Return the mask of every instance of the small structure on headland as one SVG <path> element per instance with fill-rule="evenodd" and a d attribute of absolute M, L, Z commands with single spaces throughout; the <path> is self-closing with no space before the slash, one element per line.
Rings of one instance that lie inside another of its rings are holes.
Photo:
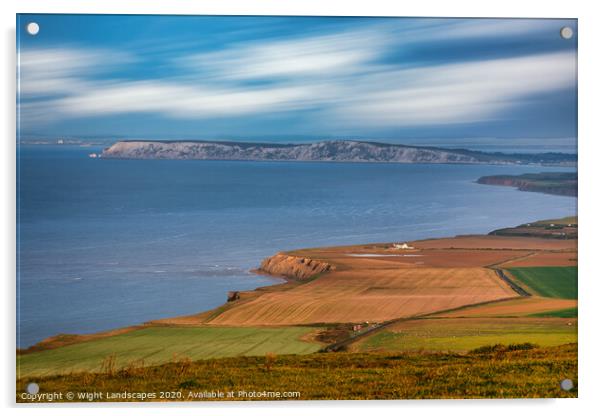
<path fill-rule="evenodd" d="M 240 299 L 240 292 L 238 291 L 229 291 L 227 295 L 227 302 L 232 302 L 237 300 Z"/>
<path fill-rule="evenodd" d="M 412 246 L 411 246 L 404 242 L 405 243 L 394 243 L 392 247 L 393 249 L 400 250 L 411 250 L 416 249 Z"/>

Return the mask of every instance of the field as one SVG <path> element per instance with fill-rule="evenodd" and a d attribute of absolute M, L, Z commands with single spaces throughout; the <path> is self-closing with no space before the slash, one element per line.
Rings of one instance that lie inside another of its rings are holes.
<path fill-rule="evenodd" d="M 499 229 L 491 232 L 490 235 L 505 236 L 513 236 L 536 237 L 562 239 L 578 239 L 578 219 L 574 216 L 550 220 L 538 221 L 520 225 L 516 227 Z"/>
<path fill-rule="evenodd" d="M 180 359 L 190 359 L 195 360 L 231 356 L 263 355 L 267 353 L 284 354 L 305 354 L 314 352 L 322 348 L 319 343 L 302 340 L 316 329 L 305 327 L 271 328 L 201 328 L 171 327 L 150 327 L 114 336 L 78 343 L 60 348 L 20 355 L 17 359 L 18 363 L 17 370 L 20 377 L 49 374 L 68 373 L 75 371 L 98 371 L 107 370 L 107 365 L 118 369 L 132 365 L 138 366 L 158 364 Z"/>
<path fill-rule="evenodd" d="M 422 319 L 400 322 L 381 331 L 352 345 L 350 350 L 360 352 L 383 351 L 447 351 L 464 352 L 475 349 L 484 345 L 530 343 L 542 346 L 554 346 L 577 342 L 577 328 L 575 319 L 543 318 L 493 318 L 440 318 Z"/>
<path fill-rule="evenodd" d="M 535 317 L 549 317 L 572 318 L 577 318 L 578 314 L 578 310 L 576 306 L 571 308 L 561 309 L 548 312 L 542 312 L 529 315 Z"/>
<path fill-rule="evenodd" d="M 231 325 L 280 325 L 349 322 L 380 322 L 402 317 L 431 313 L 438 310 L 450 309 L 469 304 L 516 296 L 514 292 L 500 281 L 490 269 L 478 268 L 432 269 L 434 268 L 402 269 L 398 268 L 387 269 L 352 270 L 333 273 L 287 291 L 267 293 L 249 302 L 225 311 L 207 322 L 208 324 Z"/>
<path fill-rule="evenodd" d="M 166 398 L 159 397 L 150 400 L 210 400 L 195 395 L 202 391 L 232 393 L 232 397 L 225 397 L 220 400 L 267 400 L 271 397 L 249 396 L 257 392 L 272 392 L 281 394 L 280 399 L 291 400 L 345 399 L 349 400 L 372 399 L 480 398 L 578 397 L 578 385 L 570 391 L 560 390 L 560 381 L 567 378 L 577 381 L 577 345 L 571 344 L 563 346 L 505 352 L 499 347 L 488 353 L 448 354 L 406 353 L 400 354 L 328 353 L 299 356 L 294 355 L 213 359 L 194 362 L 175 362 L 157 367 L 137 368 L 102 374 L 79 373 L 58 377 L 36 377 L 20 379 L 17 383 L 17 402 L 28 400 L 22 395 L 28 382 L 34 381 L 41 386 L 40 392 L 73 392 L 77 394 L 84 392 L 152 392 L 167 391 L 174 392 L 174 396 Z M 297 392 L 291 397 L 284 397 L 284 392 Z M 113 400 L 105 397 L 97 401 Z"/>
<path fill-rule="evenodd" d="M 509 270 L 519 283 L 527 287 L 532 291 L 537 294 L 544 297 L 566 299 L 577 299 L 577 267 L 530 267 L 528 268 L 510 268 Z"/>
<path fill-rule="evenodd" d="M 550 220 L 542 220 L 531 223 L 531 225 L 535 226 L 539 226 L 562 225 L 578 225 L 578 217 L 576 216 L 569 216 L 567 217 Z"/>
<path fill-rule="evenodd" d="M 433 316 L 442 317 L 497 317 L 501 318 L 510 317 L 520 317 L 529 316 L 534 314 L 549 315 L 555 311 L 576 308 L 577 304 L 577 300 L 565 299 L 555 299 L 532 296 L 530 297 L 525 297 L 487 304 L 488 305 L 470 306 L 453 311 L 436 314 Z"/>
<path fill-rule="evenodd" d="M 573 240 L 557 240 L 541 238 L 526 237 L 498 236 L 489 235 L 485 236 L 464 236 L 452 238 L 446 238 L 425 240 L 414 243 L 415 247 L 422 249 L 445 248 L 460 248 L 477 250 L 490 249 L 519 250 L 544 250 L 553 251 L 564 250 L 576 252 L 577 246 L 577 241 Z"/>
<path fill-rule="evenodd" d="M 506 262 L 506 263 L 498 265 L 501 267 L 508 268 L 535 267 L 558 267 L 577 266 L 577 256 L 575 252 L 567 251 L 556 251 L 552 252 L 536 252 L 524 257 Z"/>
<path fill-rule="evenodd" d="M 485 345 L 497 343 L 508 344 L 527 342 L 543 346 L 552 346 L 577 342 L 577 291 L 577 267 L 529 267 L 509 269 L 518 282 L 534 296 L 529 296 L 463 307 L 450 311 L 433 314 L 427 318 L 399 321 L 365 337 L 360 337 L 346 347 L 352 351 L 366 352 L 375 351 L 411 351 L 415 350 L 438 351 L 467 351 Z"/>

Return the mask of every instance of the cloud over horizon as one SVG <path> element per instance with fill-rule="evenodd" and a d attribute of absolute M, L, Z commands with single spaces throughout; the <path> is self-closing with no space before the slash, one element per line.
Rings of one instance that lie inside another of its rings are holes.
<path fill-rule="evenodd" d="M 550 20 L 428 19 L 393 19 L 345 26 L 336 30 L 308 30 L 305 35 L 290 34 L 265 38 L 235 38 L 218 47 L 177 51 L 164 56 L 131 48 L 110 46 L 36 45 L 30 41 L 19 48 L 20 99 L 19 110 L 21 127 L 26 130 L 44 129 L 78 120 L 110 119 L 132 115 L 160 116 L 164 120 L 206 123 L 221 122 L 240 127 L 279 117 L 303 124 L 311 123 L 318 134 L 340 131 L 377 132 L 383 129 L 432 128 L 439 126 L 509 122 L 532 111 L 537 117 L 537 100 L 558 94 L 560 99 L 576 91 L 576 50 L 560 44 L 538 48 L 537 40 L 553 34 L 558 24 Z M 495 46 L 501 34 L 522 47 Z M 277 134 L 281 126 L 275 122 L 272 133 Z M 520 38 L 534 38 L 522 46 Z"/>

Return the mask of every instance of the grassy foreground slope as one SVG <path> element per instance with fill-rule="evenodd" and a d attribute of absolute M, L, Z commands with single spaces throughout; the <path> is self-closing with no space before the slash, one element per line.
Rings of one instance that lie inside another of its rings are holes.
<path fill-rule="evenodd" d="M 512 268 L 508 269 L 519 282 L 521 284 L 525 285 L 537 294 L 544 297 L 567 299 L 577 299 L 577 267 L 529 267 L 527 268 Z"/>
<path fill-rule="evenodd" d="M 560 390 L 559 382 L 565 378 L 577 381 L 577 344 L 559 347 L 512 351 L 496 351 L 480 354 L 427 354 L 415 353 L 393 354 L 377 354 L 327 353 L 302 356 L 254 357 L 240 357 L 188 362 L 176 362 L 156 367 L 137 368 L 116 372 L 100 374 L 81 373 L 62 376 L 25 378 L 17 381 L 17 401 L 26 401 L 21 395 L 28 383 L 34 381 L 41 385 L 40 393 L 49 392 L 136 392 L 174 391 L 179 397 L 173 400 L 208 400 L 193 394 L 206 391 L 233 392 L 234 396 L 228 400 L 279 399 L 275 397 L 248 397 L 251 392 L 299 392 L 298 396 L 287 400 L 332 399 L 409 399 L 442 398 L 502 398 L 577 397 L 577 387 L 569 391 Z"/>
<path fill-rule="evenodd" d="M 285 354 L 305 354 L 315 352 L 321 348 L 320 344 L 300 339 L 315 329 L 307 327 L 241 328 L 222 328 L 150 327 L 119 335 L 88 341 L 50 350 L 25 354 L 17 356 L 17 377 L 51 374 L 62 374 L 78 371 L 102 371 L 110 368 L 119 369 L 129 366 L 139 366 L 154 365 L 181 359 L 201 359 L 231 356 L 241 356 L 264 355 L 268 353 Z"/>

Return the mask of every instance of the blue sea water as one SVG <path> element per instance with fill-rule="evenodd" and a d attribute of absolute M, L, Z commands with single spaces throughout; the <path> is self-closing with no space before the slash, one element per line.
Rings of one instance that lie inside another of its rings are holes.
<path fill-rule="evenodd" d="M 224 303 L 227 290 L 244 290 L 280 282 L 276 279 L 249 273 L 265 257 L 278 251 L 306 247 L 406 240 L 482 232 L 535 220 L 576 214 L 576 198 L 517 191 L 511 188 L 475 184 L 476 179 L 484 175 L 566 170 L 557 168 L 507 166 L 369 164 L 329 163 L 129 160 L 88 159 L 87 154 L 98 149 L 66 146 L 20 146 L 18 156 L 18 344 L 23 348 L 57 333 L 91 333 L 159 318 L 200 312 Z"/>

